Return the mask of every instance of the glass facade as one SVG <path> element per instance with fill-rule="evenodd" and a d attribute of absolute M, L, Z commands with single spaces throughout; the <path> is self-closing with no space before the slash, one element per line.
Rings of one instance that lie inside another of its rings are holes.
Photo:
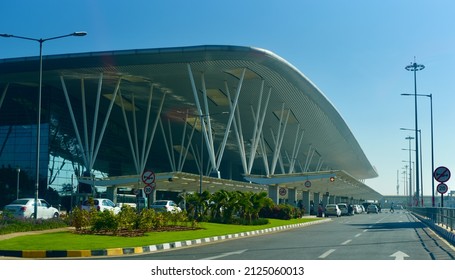
<path fill-rule="evenodd" d="M 0 208 L 9 203 L 17 197 L 34 197 L 36 185 L 37 123 L 37 102 L 38 88 L 33 86 L 10 85 L 7 91 L 0 110 Z M 58 193 L 62 191 L 63 186 L 71 182 L 73 172 L 68 172 L 62 158 L 57 157 L 51 149 L 51 142 L 55 140 L 54 134 L 55 128 L 50 121 L 50 110 L 53 106 L 50 101 L 50 95 L 43 94 L 40 131 L 39 184 L 38 196 L 47 200 L 54 205 L 60 204 Z"/>

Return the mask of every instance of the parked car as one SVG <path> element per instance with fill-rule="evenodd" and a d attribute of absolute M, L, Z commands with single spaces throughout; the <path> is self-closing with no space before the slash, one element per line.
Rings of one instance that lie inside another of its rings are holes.
<path fill-rule="evenodd" d="M 355 204 L 354 206 L 353 204 L 354 214 L 361 214 L 363 211 L 360 205 Z"/>
<path fill-rule="evenodd" d="M 379 210 L 377 206 L 373 204 L 369 204 L 371 205 L 368 205 L 367 210 L 367 214 L 374 213 L 378 214 L 379 212 Z"/>
<path fill-rule="evenodd" d="M 35 198 L 21 198 L 12 202 L 4 207 L 4 213 L 8 212 L 12 214 L 16 218 L 35 218 Z M 43 199 L 38 199 L 37 214 L 37 219 L 42 219 L 59 218 L 59 210 L 51 206 L 48 202 Z"/>
<path fill-rule="evenodd" d="M 111 211 L 115 214 L 118 214 L 121 210 L 122 209 L 109 199 L 103 198 L 92 198 L 85 200 L 82 204 L 81 209 L 85 210 L 90 211 L 91 208 L 94 208 L 99 211 L 104 211 L 106 210 Z"/>
<path fill-rule="evenodd" d="M 181 209 L 174 201 L 170 200 L 158 200 L 154 202 L 153 202 L 150 207 L 151 208 L 158 212 L 179 212 L 183 211 Z"/>
<path fill-rule="evenodd" d="M 345 203 L 340 203 L 338 204 L 337 204 L 341 212 L 341 215 L 346 216 L 350 214 L 348 210 L 348 205 Z"/>
<path fill-rule="evenodd" d="M 340 217 L 341 215 L 341 211 L 338 205 L 336 204 L 327 204 L 325 208 L 325 216 L 335 216 Z"/>

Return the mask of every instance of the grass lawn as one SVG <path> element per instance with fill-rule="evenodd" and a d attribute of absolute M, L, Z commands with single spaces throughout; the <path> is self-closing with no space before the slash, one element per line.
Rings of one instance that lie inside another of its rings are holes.
<path fill-rule="evenodd" d="M 252 226 L 230 225 L 221 224 L 205 223 L 198 224 L 201 229 L 196 230 L 163 232 L 152 232 L 140 237 L 128 237 L 106 236 L 83 234 L 76 234 L 69 232 L 61 232 L 22 236 L 0 241 L 0 250 L 90 250 L 116 248 L 137 247 L 180 241 L 192 240 L 201 238 L 226 235 L 243 232 L 258 230 L 286 225 L 302 223 L 318 220 L 317 218 L 301 218 L 303 219 L 281 220 L 270 219 L 268 225 Z"/>

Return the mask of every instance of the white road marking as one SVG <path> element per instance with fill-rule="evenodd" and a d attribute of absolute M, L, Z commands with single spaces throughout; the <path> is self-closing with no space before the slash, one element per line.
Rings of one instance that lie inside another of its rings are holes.
<path fill-rule="evenodd" d="M 327 251 L 318 257 L 319 258 L 325 258 L 335 251 L 337 249 L 331 249 Z"/>
<path fill-rule="evenodd" d="M 241 250 L 237 251 L 229 252 L 222 254 L 206 258 L 200 259 L 203 260 L 210 260 L 217 259 L 232 255 L 238 255 L 243 253 L 248 250 L 246 248 L 245 250 Z"/>
<path fill-rule="evenodd" d="M 357 237 L 361 236 L 361 233 L 359 233 L 354 236 Z"/>
<path fill-rule="evenodd" d="M 409 257 L 410 256 L 405 253 L 401 251 L 398 251 L 393 254 L 389 256 L 391 257 L 394 257 L 396 261 L 397 260 L 404 260 L 405 257 Z"/>
<path fill-rule="evenodd" d="M 341 243 L 341 245 L 345 245 L 351 242 L 353 240 L 349 239 L 351 240 L 346 240 L 345 242 Z"/>

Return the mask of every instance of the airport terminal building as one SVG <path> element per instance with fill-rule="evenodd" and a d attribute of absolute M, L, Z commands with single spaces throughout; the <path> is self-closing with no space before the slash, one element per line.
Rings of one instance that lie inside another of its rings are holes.
<path fill-rule="evenodd" d="M 83 192 L 97 195 L 100 190 L 106 190 L 107 196 L 115 199 L 116 190 L 126 187 L 141 190 L 145 186 L 143 174 L 154 174 L 153 195 L 158 198 L 171 194 L 217 190 L 264 191 L 277 203 L 284 202 L 294 204 L 300 200 L 309 208 L 310 201 L 343 202 L 381 199 L 381 194 L 364 184 L 364 180 L 378 176 L 348 126 L 334 106 L 316 86 L 297 69 L 281 57 L 264 49 L 235 46 L 197 46 L 171 48 L 128 50 L 43 56 L 41 95 L 39 83 L 39 57 L 0 59 L 0 192 L 4 194 L 0 207 L 17 197 L 33 197 L 36 174 L 39 174 L 39 191 L 41 198 L 55 190 L 62 194 Z M 36 164 L 38 149 L 40 164 Z M 39 94 L 43 103 L 39 107 Z"/>

